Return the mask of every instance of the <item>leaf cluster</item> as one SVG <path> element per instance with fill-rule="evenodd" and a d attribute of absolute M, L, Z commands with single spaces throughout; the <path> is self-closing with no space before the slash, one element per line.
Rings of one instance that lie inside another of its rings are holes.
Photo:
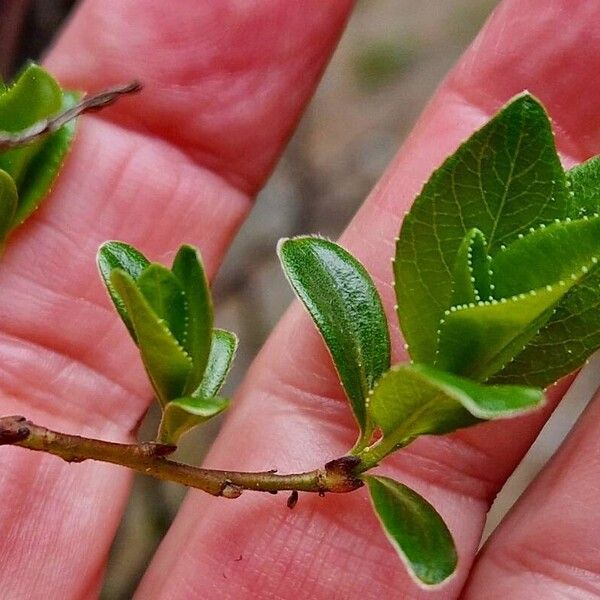
<path fill-rule="evenodd" d="M 455 572 L 457 556 L 451 534 L 440 515 L 425 499 L 402 483 L 380 475 L 366 474 L 390 454 L 422 436 L 444 434 L 485 421 L 519 416 L 544 404 L 544 387 L 580 367 L 600 345 L 600 216 L 600 158 L 565 173 L 556 151 L 550 122 L 541 103 L 526 93 L 515 98 L 457 149 L 430 177 L 403 222 L 393 263 L 397 313 L 411 362 L 392 366 L 388 322 L 378 291 L 366 269 L 349 252 L 334 242 L 313 235 L 281 240 L 277 250 L 286 277 L 325 340 L 360 431 L 351 453 L 361 459 L 353 474 L 365 482 L 382 528 L 418 583 L 428 586 L 441 584 Z M 185 431 L 220 412 L 228 404 L 217 396 L 235 352 L 236 338 L 232 333 L 214 329 L 210 293 L 198 252 L 186 245 L 180 249 L 171 269 L 152 262 L 122 242 L 107 242 L 98 253 L 100 271 L 114 304 L 137 345 L 163 414 L 158 440 L 174 445 Z"/>
<path fill-rule="evenodd" d="M 171 269 L 150 261 L 134 248 L 122 242 L 111 241 L 103 244 L 99 250 L 97 260 L 100 273 L 117 311 L 139 349 L 143 363 L 162 411 L 162 417 L 157 440 L 163 444 L 177 445 L 179 438 L 194 427 L 217 415 L 228 406 L 228 400 L 218 396 L 232 363 L 237 346 L 237 337 L 231 332 L 213 327 L 213 306 L 209 286 L 199 253 L 194 247 L 183 245 L 175 256 Z"/>
<path fill-rule="evenodd" d="M 9 233 L 26 220 L 37 208 L 52 187 L 75 135 L 75 123 L 73 120 L 41 140 L 25 146 L 6 151 L 0 154 L 0 246 L 4 244 Z M 13 83 L 7 86 L 0 82 L 0 131 L 11 133 L 24 131 L 38 122 L 73 106 L 81 96 L 75 92 L 62 90 L 56 80 L 46 71 L 38 65 L 32 63 L 25 67 Z"/>

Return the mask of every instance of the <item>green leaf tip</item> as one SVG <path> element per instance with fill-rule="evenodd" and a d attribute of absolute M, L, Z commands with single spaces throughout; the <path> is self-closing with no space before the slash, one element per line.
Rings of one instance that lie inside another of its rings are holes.
<path fill-rule="evenodd" d="M 284 271 L 294 291 L 309 313 L 320 332 L 332 357 L 338 374 L 364 438 L 371 434 L 365 407 L 366 399 L 374 384 L 390 366 L 390 343 L 387 321 L 378 292 L 366 269 L 347 251 L 334 242 L 316 236 L 303 236 L 279 241 L 277 251 Z"/>
<path fill-rule="evenodd" d="M 375 513 L 386 536 L 407 568 L 408 572 L 419 586 L 424 587 L 438 586 L 447 582 L 456 571 L 458 557 L 451 533 L 439 514 L 428 501 L 408 487 L 387 477 L 368 475 L 362 477 L 366 483 Z"/>

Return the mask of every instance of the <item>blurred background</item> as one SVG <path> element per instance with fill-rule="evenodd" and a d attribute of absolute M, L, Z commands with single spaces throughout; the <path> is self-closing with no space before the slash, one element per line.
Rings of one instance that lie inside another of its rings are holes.
<path fill-rule="evenodd" d="M 468 45 L 497 2 L 493 0 L 366 0 L 360 1 L 321 84 L 283 158 L 257 202 L 256 208 L 228 255 L 214 287 L 218 325 L 236 331 L 240 337 L 240 349 L 229 384 L 229 394 L 236 387 L 256 352 L 293 297 L 279 268 L 274 251 L 278 238 L 303 233 L 319 233 L 336 239 L 386 167 L 441 79 Z M 169 526 L 185 492 L 184 488 L 139 476 L 136 480 L 126 515 L 113 546 L 102 597 L 108 600 L 130 598 L 151 556 Z M 26 59 L 39 59 L 76 3 L 70 0 L 1 0 L 0 5 L 0 73 L 4 79 L 10 79 Z M 600 382 L 598 360 L 578 382 L 537 441 L 525 461 L 501 493 L 491 511 L 487 528 L 489 532 L 554 450 Z M 198 463 L 218 431 L 218 423 L 188 437 L 177 455 L 182 460 Z M 158 425 L 158 414 L 152 409 L 142 427 L 141 438 L 151 439 Z"/>

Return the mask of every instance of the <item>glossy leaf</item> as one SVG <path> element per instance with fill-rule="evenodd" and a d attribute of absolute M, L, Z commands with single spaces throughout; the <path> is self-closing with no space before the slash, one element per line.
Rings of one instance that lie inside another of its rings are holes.
<path fill-rule="evenodd" d="M 97 262 L 98 268 L 104 283 L 115 307 L 134 340 L 137 341 L 133 326 L 124 303 L 114 288 L 111 282 L 111 274 L 115 269 L 119 269 L 127 273 L 133 280 L 137 280 L 143 271 L 150 263 L 141 253 L 131 246 L 119 241 L 107 241 L 100 246 L 97 255 Z"/>
<path fill-rule="evenodd" d="M 530 411 L 542 405 L 544 400 L 543 392 L 538 389 L 508 385 L 486 385 L 424 365 L 402 364 L 393 367 L 382 377 L 374 389 L 368 403 L 369 413 L 374 423 L 381 429 L 385 446 L 390 452 L 409 443 L 420 435 L 431 434 L 440 435 L 475 424 L 481 420 L 508 418 Z"/>
<path fill-rule="evenodd" d="M 16 187 L 14 181 L 6 171 L 0 170 L 0 244 L 10 229 L 17 206 L 18 200 L 18 196 Z"/>
<path fill-rule="evenodd" d="M 210 353 L 213 327 L 213 310 L 209 284 L 198 251 L 193 247 L 185 245 L 179 249 L 172 267 L 173 274 L 179 281 L 185 293 L 186 303 L 187 334 L 182 344 L 193 361 L 193 368 L 186 386 L 185 393 L 190 394 L 201 382 Z"/>
<path fill-rule="evenodd" d="M 465 304 L 490 299 L 492 292 L 491 274 L 490 267 L 491 257 L 487 255 L 485 236 L 477 229 L 472 229 L 466 235 L 457 253 L 453 274 L 453 292 L 452 305 Z"/>
<path fill-rule="evenodd" d="M 487 240 L 487 251 L 492 256 L 504 245 L 508 244 L 531 227 L 565 218 L 569 209 L 564 173 L 556 153 L 550 123 L 544 109 L 534 97 L 524 94 L 510 102 L 489 122 L 464 143 L 429 179 L 404 220 L 397 245 L 394 270 L 399 319 L 412 358 L 418 362 L 433 363 L 435 359 L 439 324 L 452 299 L 453 269 L 459 247 L 467 233 L 474 228 L 479 229 Z"/>
<path fill-rule="evenodd" d="M 169 330 L 165 323 L 154 311 L 130 275 L 121 269 L 114 269 L 110 276 L 110 282 L 121 299 L 128 314 L 132 324 L 145 368 L 151 381 L 158 399 L 163 406 L 172 400 L 180 397 L 185 387 L 187 379 L 192 368 L 192 360 Z"/>
<path fill-rule="evenodd" d="M 228 374 L 234 359 L 238 344 L 238 338 L 234 333 L 220 329 L 213 329 L 211 348 L 206 368 L 199 386 L 191 395 L 195 397 L 206 398 L 211 398 L 217 395 L 220 391 Z"/>
<path fill-rule="evenodd" d="M 370 389 L 390 365 L 390 346 L 387 322 L 378 293 L 369 275 L 361 264 L 339 245 L 325 239 L 313 237 L 300 237 L 280 241 L 278 252 L 285 273 L 297 295 L 307 309 L 325 340 L 358 423 L 363 432 L 368 429 L 365 402 Z"/>
<path fill-rule="evenodd" d="M 447 580 L 455 571 L 458 559 L 452 536 L 442 518 L 432 505 L 415 491 L 404 485 L 387 477 L 370 475 L 364 477 L 375 512 L 388 539 L 418 584 L 427 586 L 438 585 Z"/>
<path fill-rule="evenodd" d="M 198 425 L 203 423 L 219 414 L 228 407 L 229 403 L 227 399 L 216 397 L 207 398 L 197 397 L 182 397 L 169 402 L 165 405 L 159 431 L 158 442 L 168 444 L 177 445 L 180 437 Z"/>
<path fill-rule="evenodd" d="M 141 272 L 136 282 L 137 286 L 142 293 L 156 315 L 163 321 L 180 345 L 184 346 L 187 333 L 187 310 L 185 293 L 178 280 L 168 268 L 156 263 L 152 263 Z"/>

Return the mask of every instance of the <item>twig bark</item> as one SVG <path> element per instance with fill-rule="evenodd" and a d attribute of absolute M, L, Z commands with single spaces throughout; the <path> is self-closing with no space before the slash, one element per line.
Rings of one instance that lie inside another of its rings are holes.
<path fill-rule="evenodd" d="M 56 131 L 68 122 L 80 115 L 87 112 L 98 111 L 113 103 L 121 96 L 138 92 L 142 89 L 142 85 L 137 81 L 111 88 L 85 98 L 73 106 L 52 116 L 37 122 L 27 129 L 16 132 L 8 132 L 0 131 L 0 151 L 6 150 L 31 144 L 43 137 Z"/>
<path fill-rule="evenodd" d="M 34 424 L 20 416 L 0 417 L 0 445 L 13 445 L 32 450 L 53 454 L 69 462 L 81 462 L 89 459 L 120 465 L 159 479 L 171 481 L 202 490 L 212 495 L 236 499 L 245 490 L 275 493 L 281 491 L 327 493 L 344 493 L 354 491 L 364 483 L 354 474 L 361 460 L 354 456 L 345 456 L 326 463 L 322 469 L 292 474 L 279 474 L 274 470 L 259 472 L 241 472 L 206 469 L 169 460 L 166 456 L 174 451 L 175 447 L 155 443 L 123 444 L 61 433 Z"/>

